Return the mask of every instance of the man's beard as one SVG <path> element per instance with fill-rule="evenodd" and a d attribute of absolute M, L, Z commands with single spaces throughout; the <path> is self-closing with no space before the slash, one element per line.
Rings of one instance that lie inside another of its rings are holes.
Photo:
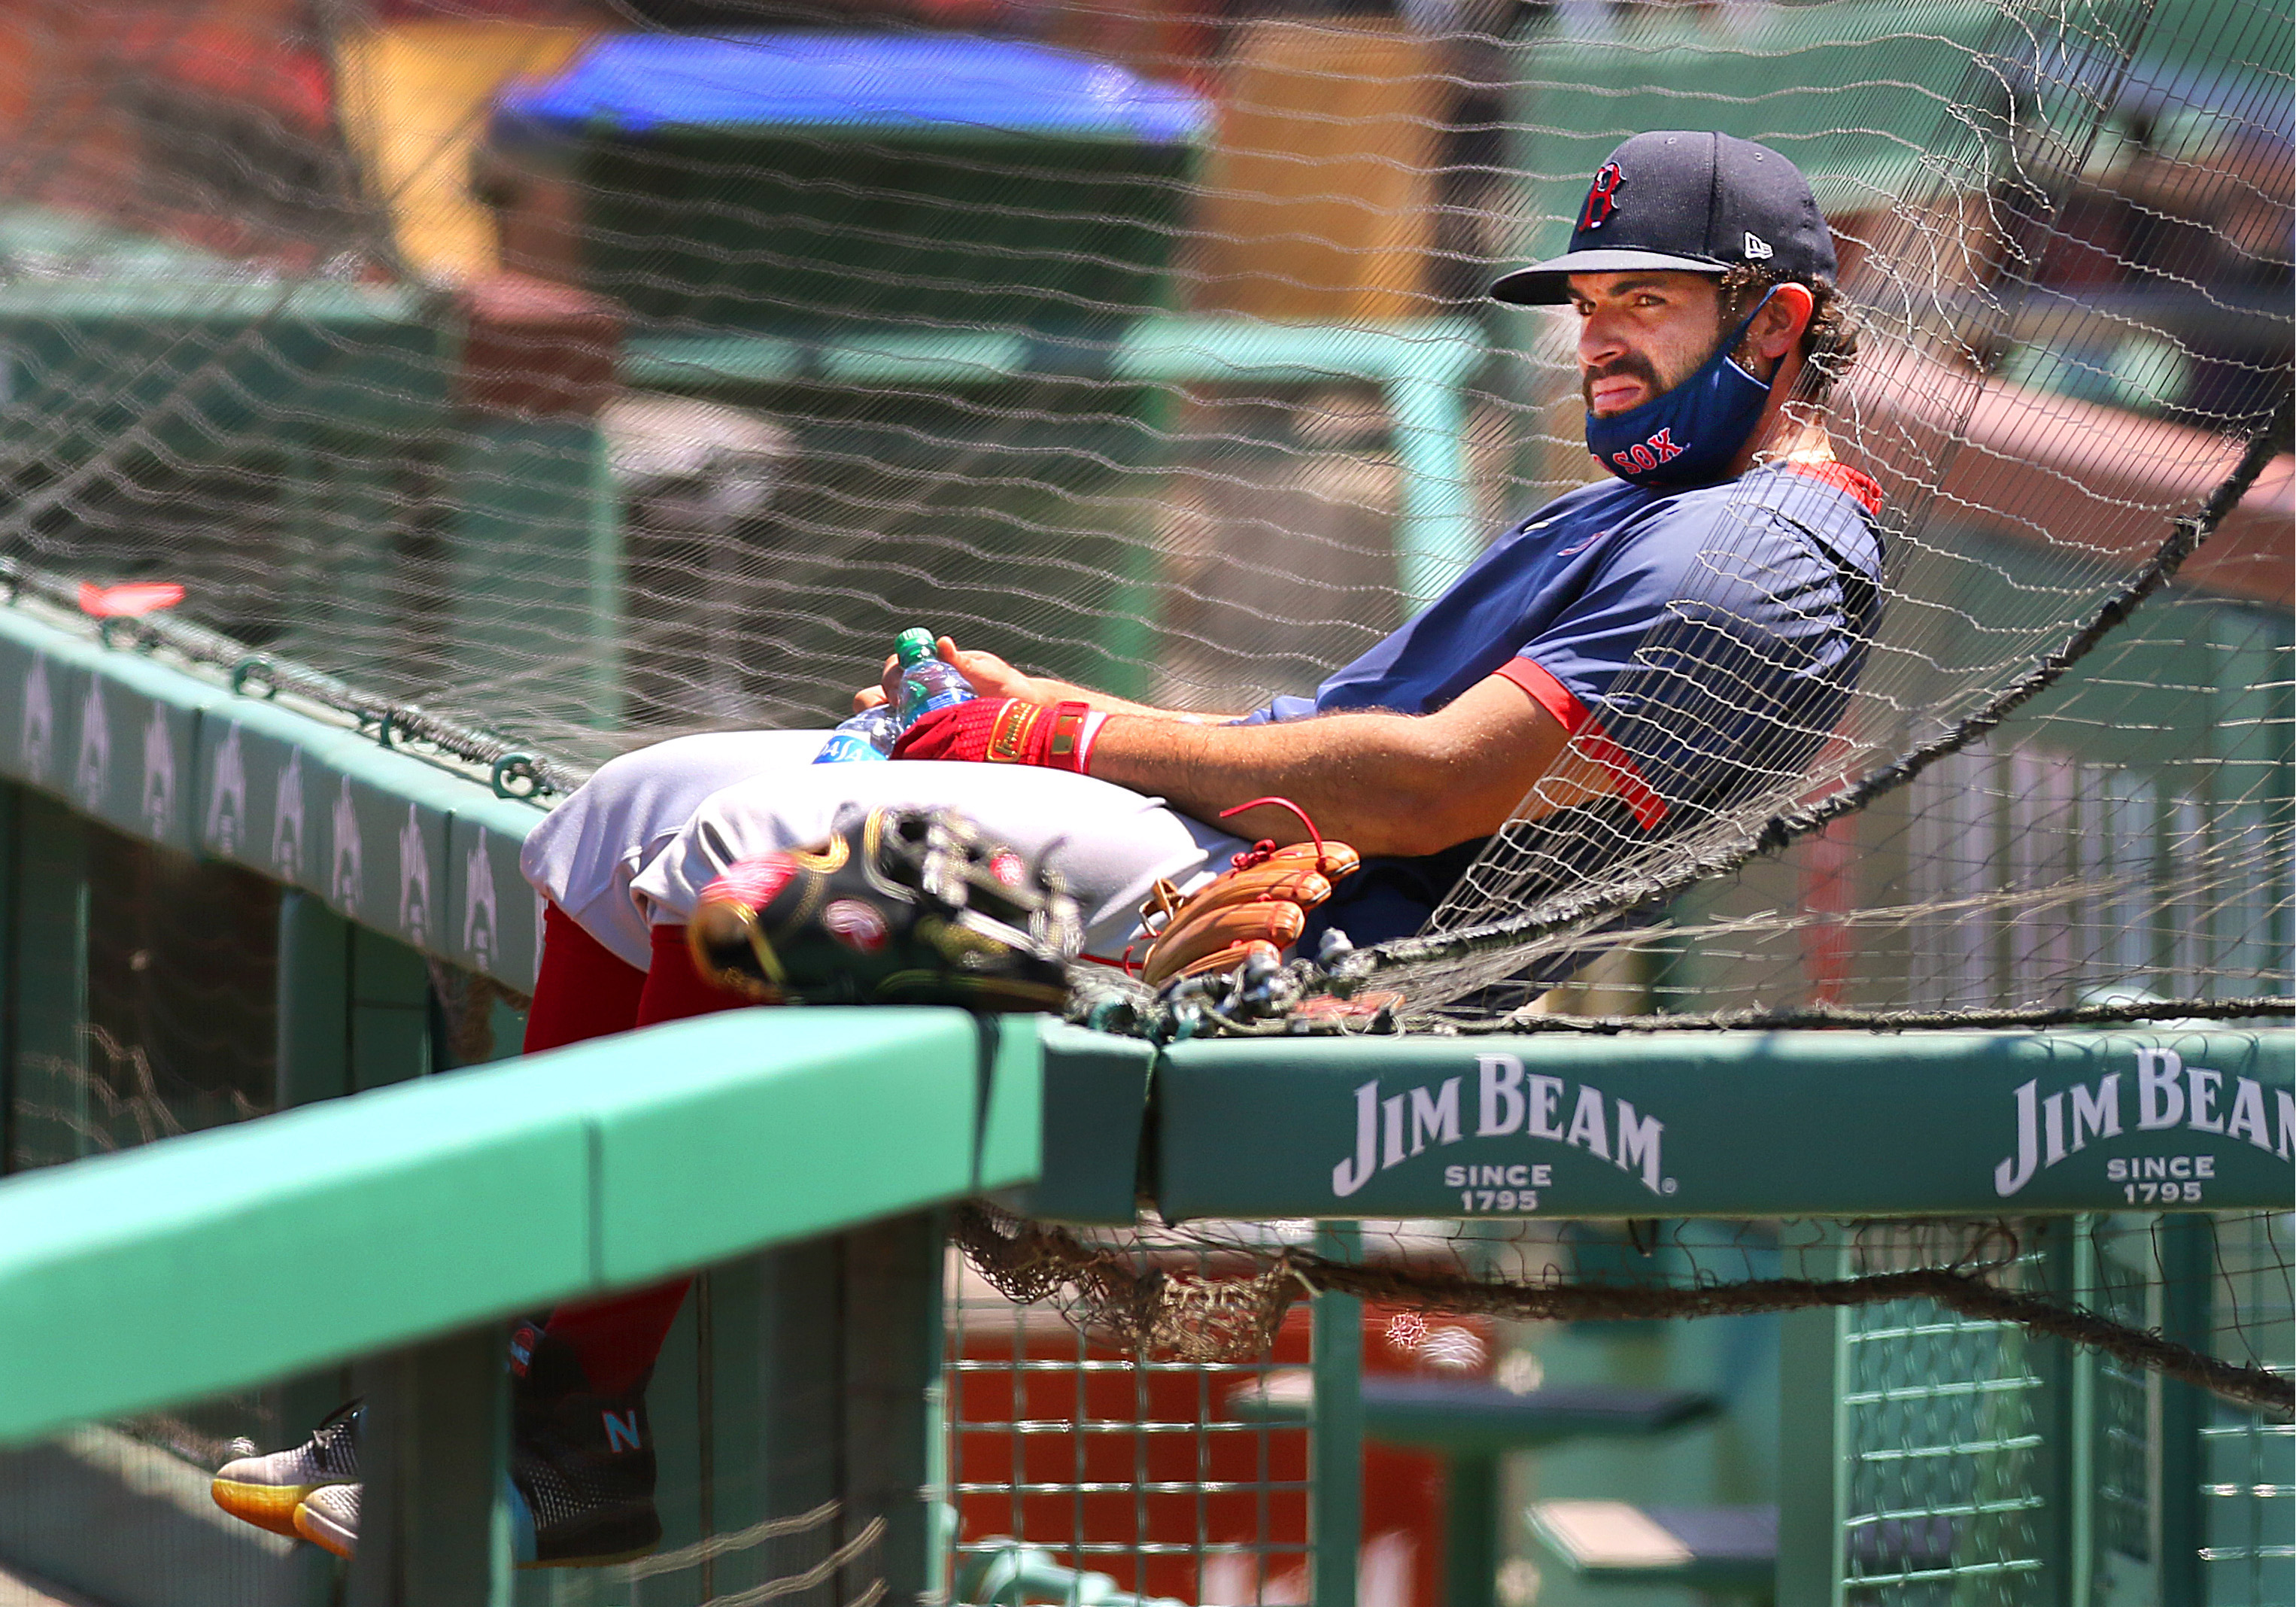
<path fill-rule="evenodd" d="M 1588 414 L 1595 411 L 1591 389 L 1598 381 L 1621 376 L 1635 378 L 1642 381 L 1648 392 L 1643 402 L 1652 400 L 1671 388 L 1662 383 L 1653 365 L 1640 354 L 1628 353 L 1601 367 L 1582 373 L 1582 398 Z"/>
<path fill-rule="evenodd" d="M 1713 357 L 1715 348 L 1710 348 L 1673 381 L 1663 381 L 1652 364 L 1639 353 L 1628 353 L 1597 369 L 1582 373 L 1581 395 L 1587 413 L 1595 412 L 1591 393 L 1594 385 L 1600 381 L 1622 375 L 1641 380 L 1649 392 L 1636 406 L 1656 399 L 1694 373 Z M 1759 378 L 1765 378 L 1743 340 L 1733 356 Z"/>

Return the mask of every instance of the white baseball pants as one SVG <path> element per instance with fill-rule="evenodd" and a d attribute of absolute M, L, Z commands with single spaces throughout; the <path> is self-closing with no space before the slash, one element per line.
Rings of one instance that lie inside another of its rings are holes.
<path fill-rule="evenodd" d="M 676 739 L 612 759 L 529 835 L 521 862 L 528 881 L 618 956 L 644 970 L 651 961 L 650 925 L 684 922 L 707 883 L 734 861 L 823 840 L 846 807 L 946 805 L 963 812 L 989 837 L 1033 859 L 1042 856 L 1063 878 L 1085 914 L 1086 954 L 1115 960 L 1138 932 L 1137 907 L 1160 877 L 1188 889 L 1224 868 L 1243 840 L 1172 810 L 1160 799 L 1089 777 L 1032 767 L 928 761 L 814 765 L 824 732 L 731 732 Z"/>

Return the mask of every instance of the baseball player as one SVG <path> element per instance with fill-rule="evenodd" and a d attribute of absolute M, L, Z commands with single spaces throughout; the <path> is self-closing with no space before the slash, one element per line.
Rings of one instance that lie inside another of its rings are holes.
<path fill-rule="evenodd" d="M 742 1002 L 700 977 L 682 931 L 704 890 L 751 862 L 822 841 L 855 807 L 948 806 L 1024 857 L 1046 858 L 1078 899 L 1085 953 L 1113 960 L 1136 935 L 1136 906 L 1160 879 L 1185 888 L 1212 875 L 1252 839 L 1300 842 L 1308 828 L 1269 798 L 1284 799 L 1363 857 L 1308 929 L 1340 928 L 1359 945 L 1412 932 L 1501 830 L 1557 884 L 1800 771 L 1833 728 L 1861 668 L 1880 596 L 1879 487 L 1833 456 L 1822 404 L 1856 350 L 1828 230 L 1801 173 L 1775 150 L 1710 132 L 1657 131 L 1625 141 L 1594 176 L 1564 254 L 1500 278 L 1499 300 L 1574 308 L 1587 444 L 1607 477 L 1558 497 L 1498 537 L 1433 605 L 1306 696 L 1225 717 L 1155 709 L 1045 677 L 942 640 L 980 697 L 919 719 L 884 764 L 812 766 L 821 733 L 730 733 L 675 740 L 611 761 L 532 833 L 523 863 L 549 905 L 528 1051 Z M 517 1335 L 513 1479 L 525 1561 L 578 1564 L 636 1554 L 659 1537 L 643 1387 L 685 1287 L 681 1283 L 562 1308 Z M 348 1552 L 357 1536 L 356 1436 L 338 1423 L 308 1446 L 225 1468 L 217 1496 L 230 1509 Z"/>

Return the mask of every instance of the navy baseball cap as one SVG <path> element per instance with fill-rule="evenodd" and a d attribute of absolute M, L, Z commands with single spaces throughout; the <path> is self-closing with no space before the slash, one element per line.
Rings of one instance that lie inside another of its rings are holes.
<path fill-rule="evenodd" d="M 1531 305 L 1566 301 L 1570 275 L 1648 268 L 1718 274 L 1740 264 L 1755 264 L 1786 280 L 1832 276 L 1838 266 L 1830 234 L 1804 176 L 1786 157 L 1759 143 L 1710 131 L 1654 131 L 1636 135 L 1617 147 L 1594 177 L 1564 254 L 1504 275 L 1489 291 L 1499 301 Z"/>

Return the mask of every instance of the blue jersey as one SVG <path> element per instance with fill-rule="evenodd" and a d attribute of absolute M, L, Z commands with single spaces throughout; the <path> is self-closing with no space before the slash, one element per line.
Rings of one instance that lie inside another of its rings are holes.
<path fill-rule="evenodd" d="M 1246 718 L 1252 723 L 1357 709 L 1430 714 L 1495 673 L 1513 680 L 1574 735 L 1580 750 L 1612 773 L 1614 798 L 1603 807 L 1632 821 L 1628 832 L 1584 833 L 1621 848 L 1799 775 L 1838 721 L 1865 658 L 1880 598 L 1879 489 L 1869 478 L 1837 464 L 1779 464 L 1712 486 L 1660 492 L 1611 480 L 1568 492 L 1497 540 L 1426 611 L 1323 683 L 1315 698 L 1282 697 Z M 1345 887 L 1317 926 L 1338 923 L 1359 944 L 1414 931 L 1483 845 L 1479 840 L 1422 859 L 1375 862 Z"/>

